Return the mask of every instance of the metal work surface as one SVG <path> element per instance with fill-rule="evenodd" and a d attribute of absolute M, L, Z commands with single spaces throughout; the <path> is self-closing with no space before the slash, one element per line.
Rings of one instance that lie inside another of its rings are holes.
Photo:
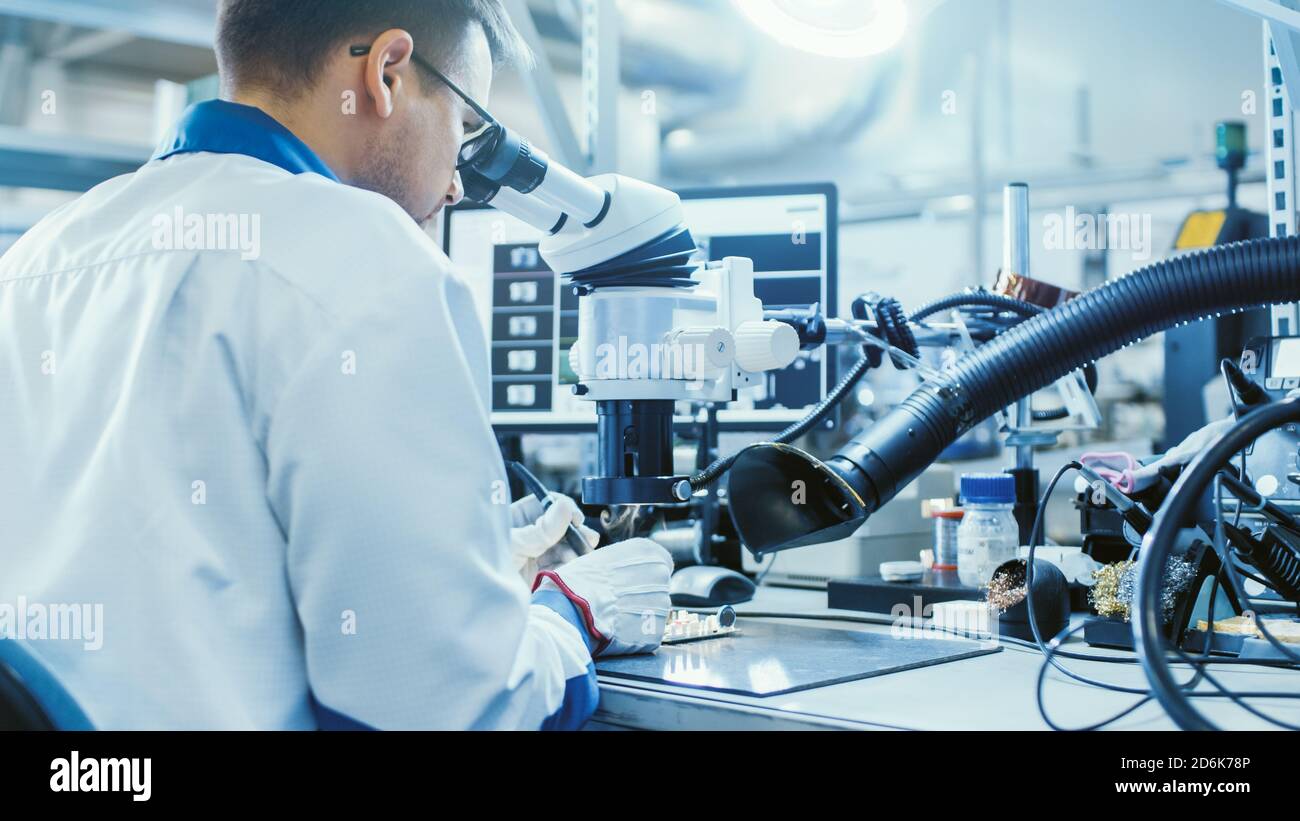
<path fill-rule="evenodd" d="M 615 677 L 600 671 L 601 702 L 590 729 L 767 730 L 856 729 L 1005 730 L 1049 729 L 1036 706 L 1035 691 L 1042 658 L 1038 651 L 1007 644 L 1001 652 L 792 692 L 759 697 Z M 777 623 L 874 634 L 891 640 L 889 626 L 851 622 L 867 614 L 827 610 L 825 592 L 761 586 L 754 601 L 737 607 L 741 634 L 733 639 L 742 643 L 757 623 Z M 1083 727 L 1109 718 L 1142 699 L 1141 695 L 1112 692 L 1072 681 L 1053 669 L 1044 684 L 1044 701 L 1050 717 L 1063 728 Z M 1213 676 L 1226 686 L 1245 691 L 1300 692 L 1300 677 L 1292 671 L 1250 667 L 1218 669 Z M 1068 668 L 1095 679 L 1144 690 L 1148 682 L 1137 665 L 1063 660 Z M 1198 700 L 1198 708 L 1225 729 L 1277 729 L 1219 697 Z M 1150 700 L 1109 727 L 1115 729 L 1170 730 L 1176 727 L 1157 704 Z M 1252 704 L 1283 720 L 1300 724 L 1300 703 L 1254 698 Z M 1071 651 L 1134 659 L 1132 652 L 1092 648 L 1075 638 L 1066 644 Z M 797 614 L 831 620 L 749 618 L 744 614 L 758 611 Z"/>
<path fill-rule="evenodd" d="M 998 652 L 997 646 L 964 639 L 898 638 L 885 634 L 755 620 L 747 622 L 739 634 L 686 644 L 661 647 L 656 653 L 605 659 L 596 662 L 599 675 L 751 696 L 779 695 Z"/>

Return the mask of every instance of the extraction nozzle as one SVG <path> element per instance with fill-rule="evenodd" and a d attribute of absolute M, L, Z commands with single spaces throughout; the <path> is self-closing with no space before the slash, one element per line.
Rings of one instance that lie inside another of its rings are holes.
<path fill-rule="evenodd" d="M 943 411 L 962 393 L 955 386 L 936 382 L 927 384 L 824 461 L 788 444 L 759 443 L 740 451 L 729 473 L 729 504 L 732 520 L 742 541 L 756 556 L 781 550 L 832 541 L 850 536 L 875 512 L 930 465 L 957 434 L 955 416 Z M 935 415 L 927 421 L 920 411 L 926 407 Z"/>
<path fill-rule="evenodd" d="M 737 456 L 729 477 L 728 494 L 732 518 L 742 542 L 756 556 L 789 548 L 831 541 L 850 536 L 867 519 L 868 511 L 863 499 L 834 467 L 791 445 L 776 443 L 759 443 L 743 449 Z"/>

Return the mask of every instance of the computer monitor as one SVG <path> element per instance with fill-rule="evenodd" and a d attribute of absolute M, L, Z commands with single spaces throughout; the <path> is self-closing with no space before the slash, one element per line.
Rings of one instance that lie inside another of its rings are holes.
<path fill-rule="evenodd" d="M 494 209 L 464 204 L 447 210 L 443 226 L 443 247 L 454 266 L 471 286 L 490 345 L 492 424 L 500 431 L 584 430 L 595 425 L 595 403 L 571 395 L 576 378 L 568 364 L 568 351 L 578 334 L 578 304 L 572 289 L 545 265 L 537 250 L 543 232 Z M 699 189 L 680 191 L 686 223 L 700 248 L 700 261 L 733 256 L 750 257 L 754 262 L 756 294 L 768 308 L 817 303 L 832 317 L 836 306 L 837 190 L 831 183 Z M 802 352 L 791 366 L 768 374 L 763 386 L 743 390 L 719 412 L 720 427 L 731 430 L 777 430 L 801 418 L 807 409 L 822 399 L 835 378 L 834 357 L 825 350 Z"/>

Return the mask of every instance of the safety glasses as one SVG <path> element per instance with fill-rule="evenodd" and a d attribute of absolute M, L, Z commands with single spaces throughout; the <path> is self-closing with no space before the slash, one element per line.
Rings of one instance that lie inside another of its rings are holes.
<path fill-rule="evenodd" d="M 482 121 L 482 125 L 463 140 L 458 156 L 457 169 L 462 169 L 474 163 L 484 150 L 489 148 L 495 144 L 503 128 L 489 112 L 463 91 L 443 73 L 422 57 L 412 51 L 411 59 L 418 66 L 433 75 L 466 104 Z M 367 45 L 352 45 L 349 54 L 354 57 L 368 56 L 372 48 Z"/>

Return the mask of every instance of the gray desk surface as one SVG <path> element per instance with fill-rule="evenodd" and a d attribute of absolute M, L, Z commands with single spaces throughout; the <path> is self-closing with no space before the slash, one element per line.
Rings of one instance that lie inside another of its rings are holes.
<path fill-rule="evenodd" d="M 601 677 L 601 705 L 592 722 L 595 727 L 654 729 L 868 729 L 1001 730 L 1048 729 L 1035 704 L 1035 687 L 1042 656 L 1036 651 L 1004 644 L 1003 652 L 778 696 L 752 697 Z M 1044 686 L 1046 709 L 1058 725 L 1069 727 L 1087 726 L 1121 711 L 1142 696 L 1112 692 L 1075 682 L 1052 669 Z M 825 592 L 763 586 L 753 602 L 737 607 L 739 611 L 863 615 L 827 609 Z M 1224 686 L 1239 690 L 1300 693 L 1300 672 L 1220 666 L 1213 673 Z M 1083 675 L 1126 686 L 1146 688 L 1146 679 L 1138 666 L 1063 660 L 1064 665 Z M 1223 728 L 1268 729 L 1274 726 L 1249 714 L 1225 699 L 1197 699 L 1197 708 Z M 1176 728 L 1153 700 L 1111 726 L 1117 729 L 1172 729 Z M 1256 698 L 1251 702 L 1263 712 L 1300 725 L 1300 701 Z M 794 624 L 889 632 L 889 627 L 849 622 L 790 620 Z M 1070 648 L 1091 653 L 1132 657 L 1131 653 L 1091 648 L 1077 639 Z"/>

